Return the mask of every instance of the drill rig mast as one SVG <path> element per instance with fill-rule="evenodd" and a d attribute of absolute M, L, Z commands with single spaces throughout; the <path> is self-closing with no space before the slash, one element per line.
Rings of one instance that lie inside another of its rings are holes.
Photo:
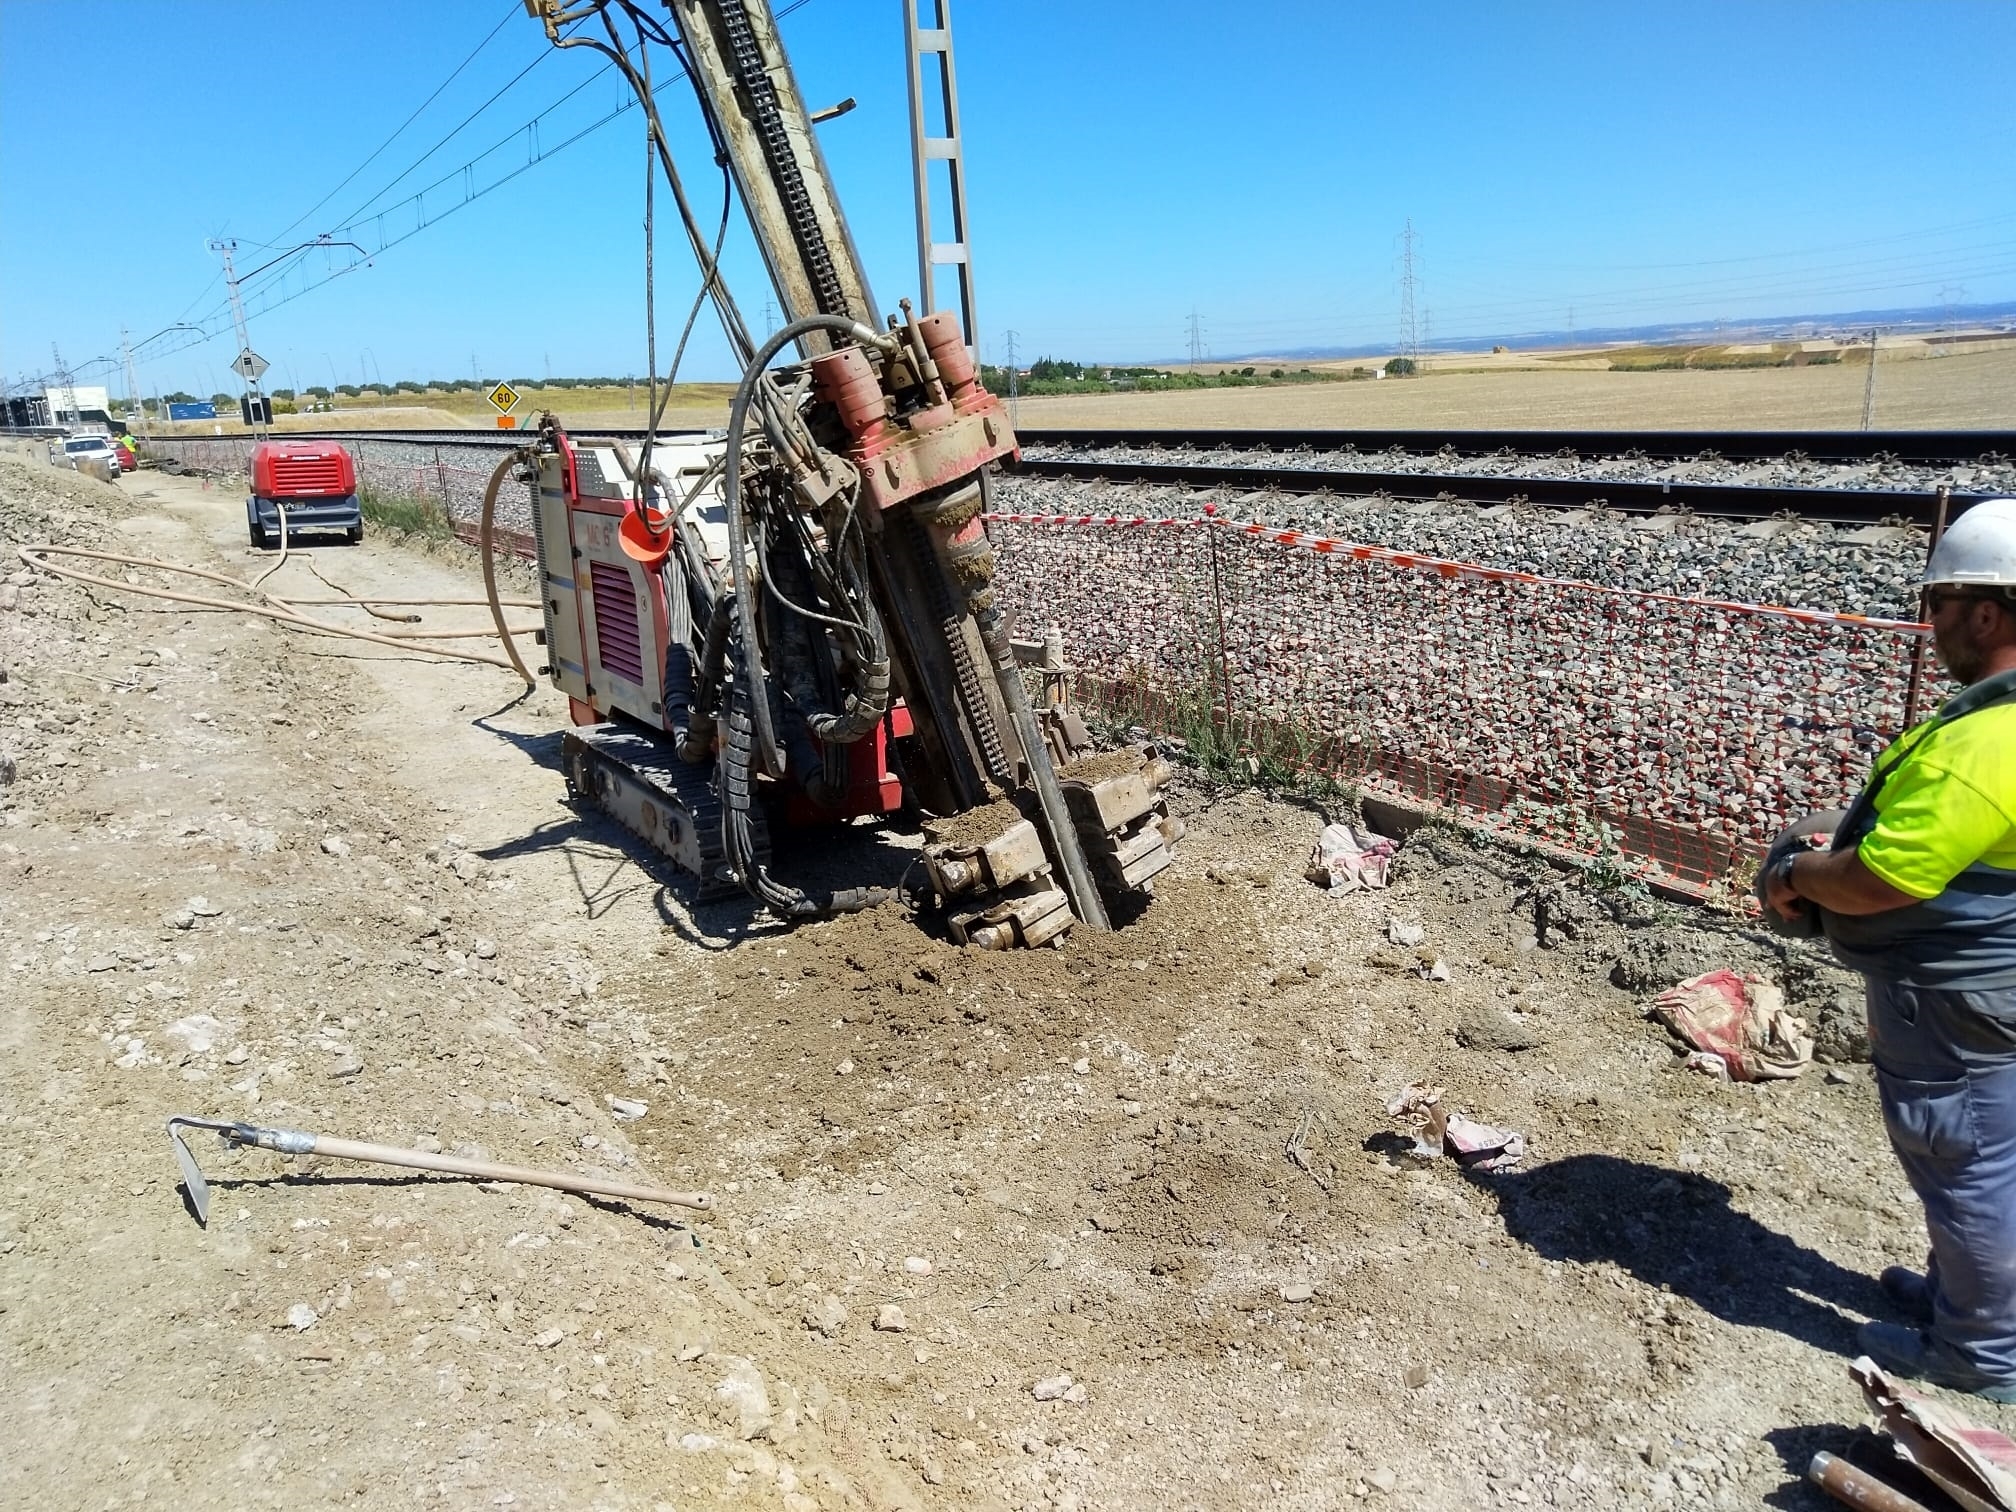
<path fill-rule="evenodd" d="M 1032 709 L 993 584 L 994 555 L 984 524 L 992 469 L 1019 452 L 1002 406 L 981 384 L 956 315 L 915 313 L 906 299 L 883 325 L 766 0 L 665 0 L 670 30 L 633 0 L 525 0 L 557 46 L 590 46 L 615 61 L 637 90 L 707 288 L 743 369 L 724 444 L 671 449 L 675 470 L 605 443 L 573 441 L 549 416 L 541 428 L 537 517 L 553 680 L 570 694 L 577 724 L 566 740 L 569 783 L 700 876 L 703 890 L 737 884 L 786 917 L 864 906 L 888 895 L 864 888 L 813 898 L 770 875 L 766 835 L 776 814 L 793 823 L 890 811 L 908 798 L 927 813 L 925 863 L 956 938 L 991 947 L 1048 942 L 1076 922 L 1108 928 L 1108 905 L 1147 894 L 1181 832 L 1160 796 L 1171 769 L 1150 747 L 1092 763 L 1084 724 L 1065 708 Z M 647 55 L 653 39 L 681 55 L 788 320 L 767 342 L 754 344 L 693 215 L 650 95 Z M 634 59 L 615 21 L 621 14 L 635 31 Z"/>

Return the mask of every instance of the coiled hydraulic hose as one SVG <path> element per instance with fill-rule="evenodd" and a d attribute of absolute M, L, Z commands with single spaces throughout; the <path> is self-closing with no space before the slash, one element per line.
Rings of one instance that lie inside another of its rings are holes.
<path fill-rule="evenodd" d="M 756 351 L 739 382 L 730 412 L 724 468 L 724 489 L 729 542 L 729 562 L 735 593 L 740 644 L 736 672 L 747 684 L 756 740 L 755 753 L 768 775 L 781 778 L 787 769 L 771 717 L 767 691 L 761 677 L 761 658 L 755 620 L 755 598 L 750 585 L 741 497 L 741 448 L 750 402 L 769 363 L 786 345 L 817 331 L 834 332 L 881 349 L 889 339 L 855 320 L 820 313 L 794 320 L 775 333 Z"/>

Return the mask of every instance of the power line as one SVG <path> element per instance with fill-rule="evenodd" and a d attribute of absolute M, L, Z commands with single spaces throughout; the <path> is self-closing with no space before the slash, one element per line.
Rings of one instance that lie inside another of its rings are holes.
<path fill-rule="evenodd" d="M 263 315 L 360 268 L 368 266 L 378 256 L 500 188 L 534 166 L 554 156 L 638 107 L 633 97 L 549 148 L 531 135 L 528 159 L 480 188 L 465 187 L 463 198 L 431 218 L 419 220 L 411 229 L 387 239 L 382 239 L 359 258 L 280 298 L 270 298 L 247 311 L 248 315 Z M 538 121 L 614 67 L 606 65 L 488 149 L 448 172 L 415 195 L 371 217 L 380 222 L 401 205 L 423 202 L 427 193 L 456 177 L 468 179 L 478 163 L 523 133 L 535 133 Z M 220 329 L 163 350 L 161 357 L 214 340 Z M 653 100 L 688 75 L 682 67 L 652 89 Z M 812 0 L 794 0 L 774 13 L 779 20 L 805 7 Z M 293 269 L 284 265 L 254 292 L 275 286 Z M 359 230 L 362 220 L 354 220 L 331 230 L 330 236 Z M 217 320 L 224 307 L 220 304 L 198 322 L 205 325 Z M 296 267 L 305 252 L 295 258 Z"/>
<path fill-rule="evenodd" d="M 370 206 L 405 179 L 476 120 L 493 104 L 554 53 L 554 48 L 543 45 L 541 51 L 523 68 L 446 134 L 439 139 L 399 174 L 362 202 L 340 222 L 334 230 L 353 230 Z M 536 124 L 537 116 L 532 121 L 518 128 L 502 141 L 507 141 Z M 577 92 L 579 86 L 540 114 L 549 112 Z M 462 171 L 496 148 L 493 147 L 455 172 Z M 429 188 L 437 186 L 442 180 L 438 180 Z"/>
<path fill-rule="evenodd" d="M 273 238 L 277 244 L 317 211 L 358 176 L 394 142 L 474 60 L 519 12 L 520 5 L 511 4 L 498 23 L 404 121 L 342 180 Z"/>

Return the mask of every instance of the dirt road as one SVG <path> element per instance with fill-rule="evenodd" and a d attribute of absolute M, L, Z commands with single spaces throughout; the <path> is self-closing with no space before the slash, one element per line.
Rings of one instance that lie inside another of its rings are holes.
<path fill-rule="evenodd" d="M 0 836 L 0 1502 L 10 1506 L 1085 1507 L 1815 1506 L 1792 1476 L 1862 1411 L 1841 1367 L 1883 1262 L 1917 1258 L 1923 1230 L 1881 1137 L 1865 1065 L 1757 1089 L 1691 1075 L 1639 1007 L 1650 990 L 1717 963 L 1778 974 L 1838 1055 L 1854 1051 L 1842 977 L 1623 899 L 1567 890 L 1539 864 L 1430 833 L 1408 842 L 1394 890 L 1333 899 L 1299 877 L 1320 815 L 1251 794 L 1191 792 L 1177 876 L 1138 924 L 1050 951 L 988 957 L 956 951 L 893 910 L 784 933 L 732 904 L 693 911 L 609 827 L 566 808 L 554 760 L 561 706 L 499 674 L 34 578 L 12 549 L 31 538 L 101 545 L 251 574 L 237 496 L 151 475 L 100 485 L 1 458 Z M 712 1219 L 311 1161 L 202 1149 L 215 1203 L 207 1231 L 184 1210 L 161 1121 L 180 1110 L 714 1190 Z M 1523 1167 L 1494 1177 L 1409 1158 L 1382 1105 L 1416 1077 L 1532 1141 Z M 282 569 L 291 594 L 318 594 L 308 563 L 349 592 L 424 599 L 472 592 L 470 564 L 377 541 L 311 550 Z M 900 870 L 907 842 L 856 835 L 841 868 Z M 1419 949 L 1389 943 L 1388 920 L 1422 927 Z"/>

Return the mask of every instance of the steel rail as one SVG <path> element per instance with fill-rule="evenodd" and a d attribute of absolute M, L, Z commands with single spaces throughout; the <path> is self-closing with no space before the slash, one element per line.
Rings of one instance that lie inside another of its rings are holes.
<path fill-rule="evenodd" d="M 1800 455 L 1815 461 L 1847 463 L 1889 460 L 1922 465 L 1965 464 L 2016 457 L 2016 430 L 1845 431 L 1369 430 L 1136 430 L 1021 428 L 1017 434 L 1024 447 L 1130 447 L 1288 454 L 1402 451 L 1429 458 L 1446 452 L 1475 458 L 1510 453 L 1534 457 L 1622 458 L 1634 455 L 1678 462 L 1698 460 L 1708 453 L 1727 461 L 1770 462 Z M 509 445 L 510 432 L 457 429 L 333 429 L 285 432 L 289 438 L 422 441 L 471 446 Z M 582 433 L 622 440 L 642 439 L 644 428 L 583 427 Z M 706 436 L 719 430 L 689 429 L 659 435 Z"/>
<path fill-rule="evenodd" d="M 1022 476 L 1157 486 L 1182 486 L 1339 497 L 1385 496 L 1405 501 L 1445 501 L 1486 505 L 1521 504 L 1560 509 L 1608 508 L 1637 515 L 1682 512 L 1733 519 L 1761 519 L 1787 512 L 1815 521 L 1869 525 L 1895 518 L 1930 526 L 1936 507 L 1936 492 L 1911 490 L 1855 490 L 1698 483 L 1675 480 L 1645 481 L 1355 471 L 1269 466 L 1103 462 L 1065 458 L 1025 459 L 1016 468 Z M 1952 494 L 1951 507 L 1956 513 L 1990 495 Z"/>
<path fill-rule="evenodd" d="M 1329 431 L 1024 431 L 1019 436 L 1027 447 L 1143 447 L 1194 444 L 1249 453 L 1254 462 L 1110 461 L 1077 454 L 1023 457 L 1013 470 L 1026 477 L 1344 497 L 1382 496 L 1404 501 L 1521 504 L 1557 509 L 1605 508 L 1636 514 L 1686 512 L 1726 519 L 1760 519 L 1787 513 L 1815 521 L 1859 525 L 1899 519 L 1930 527 L 1937 510 L 1935 489 L 1857 489 L 1692 481 L 1682 478 L 1627 480 L 1307 466 L 1310 452 L 1377 451 L 1404 446 L 1427 460 L 1442 454 L 1500 456 L 1509 448 L 1540 461 L 1573 451 L 1582 456 L 1623 456 L 1632 451 L 1690 461 L 1712 452 L 1724 460 L 1773 461 L 1797 454 L 1819 459 L 1872 460 L 1889 457 L 1918 464 L 1976 462 L 1989 457 L 2016 455 L 2016 431 L 1845 432 Z M 290 437 L 457 448 L 494 454 L 520 444 L 519 433 L 457 430 L 330 430 L 288 433 Z M 581 433 L 621 440 L 642 439 L 643 429 L 594 427 Z M 1955 515 L 1992 494 L 1953 492 L 1950 506 Z M 661 438 L 719 435 L 714 430 L 661 433 Z"/>
<path fill-rule="evenodd" d="M 1912 431 L 1446 430 L 1104 429 L 1017 428 L 1024 447 L 1151 447 L 1284 452 L 1377 452 L 1397 449 L 1429 457 L 1447 451 L 1466 456 L 1486 456 L 1508 451 L 1527 456 L 1623 457 L 1631 454 L 1684 462 L 1711 453 L 1726 461 L 1777 461 L 1798 453 L 1816 461 L 1865 462 L 1886 459 L 1915 463 L 1972 463 L 1988 457 L 2016 458 L 2016 431 L 1960 429 Z"/>

